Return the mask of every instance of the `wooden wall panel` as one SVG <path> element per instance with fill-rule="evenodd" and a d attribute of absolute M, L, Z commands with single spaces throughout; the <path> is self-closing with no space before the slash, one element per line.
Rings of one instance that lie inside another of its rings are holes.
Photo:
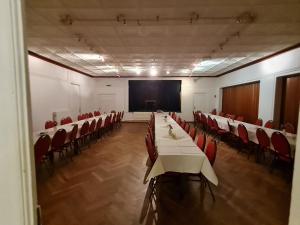
<path fill-rule="evenodd" d="M 258 116 L 259 94 L 259 82 L 255 82 L 255 83 L 246 84 L 235 86 L 223 88 L 222 108 L 222 112 L 228 113 L 231 114 L 244 116 L 246 122 L 250 122 L 251 123 L 255 122 Z"/>
<path fill-rule="evenodd" d="M 282 113 L 283 113 L 281 121 L 282 124 L 288 122 L 293 124 L 295 128 L 297 128 L 298 122 L 298 115 L 300 96 L 300 76 L 298 75 L 299 76 L 288 77 L 285 82 L 285 86 L 283 89 L 283 102 L 282 106 L 283 108 Z"/>

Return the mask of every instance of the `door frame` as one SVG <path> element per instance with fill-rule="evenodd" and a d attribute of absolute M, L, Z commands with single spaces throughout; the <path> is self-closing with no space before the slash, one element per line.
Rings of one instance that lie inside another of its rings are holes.
<path fill-rule="evenodd" d="M 2 195 L 0 205 L 0 224 L 12 224 L 33 225 L 37 225 L 37 213 L 36 182 L 34 156 L 32 139 L 31 110 L 29 86 L 29 77 L 27 57 L 27 51 L 24 39 L 23 21 L 25 20 L 23 16 L 23 0 L 2 0 L 0 3 L 0 24 L 1 28 L 0 41 L 0 56 L 1 60 L 0 65 L 1 70 L 0 97 L 0 104 L 5 105 L 5 109 L 1 110 L 0 124 L 5 126 L 2 132 L 0 129 L 0 144 L 1 148 L 0 155 L 0 178 L 1 193 Z"/>

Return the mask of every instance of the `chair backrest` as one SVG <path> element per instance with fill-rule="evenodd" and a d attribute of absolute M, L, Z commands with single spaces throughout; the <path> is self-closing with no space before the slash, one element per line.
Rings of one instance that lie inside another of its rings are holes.
<path fill-rule="evenodd" d="M 78 132 L 78 125 L 76 124 L 74 124 L 72 130 L 69 134 L 69 141 L 71 142 L 75 140 Z"/>
<path fill-rule="evenodd" d="M 205 153 L 207 157 L 210 162 L 210 163 L 213 167 L 216 157 L 217 149 L 217 145 L 215 140 L 213 138 L 208 144 L 206 148 L 206 149 Z"/>
<path fill-rule="evenodd" d="M 48 152 L 50 146 L 51 140 L 49 136 L 50 135 L 45 134 L 43 136 L 42 134 L 36 142 L 34 146 L 35 158 L 35 162 L 36 164 L 40 164 L 42 162 L 43 158 Z"/>
<path fill-rule="evenodd" d="M 216 119 L 214 117 L 213 122 L 213 127 L 215 130 L 219 130 L 220 129 L 218 123 Z"/>
<path fill-rule="evenodd" d="M 92 118 L 93 116 L 92 112 L 89 112 L 88 115 L 89 118 Z"/>
<path fill-rule="evenodd" d="M 180 125 L 182 128 L 183 130 L 185 128 L 186 122 L 184 119 L 183 122 L 182 120 Z"/>
<path fill-rule="evenodd" d="M 82 115 L 78 115 L 77 120 L 78 118 L 78 122 L 79 121 L 83 119 Z"/>
<path fill-rule="evenodd" d="M 217 113 L 216 109 L 213 109 L 211 112 L 211 114 L 216 115 Z"/>
<path fill-rule="evenodd" d="M 150 161 L 151 159 L 152 164 L 154 164 L 156 160 L 157 156 L 154 145 L 153 145 L 149 135 L 147 134 L 145 138 L 145 142 L 146 144 L 147 150 L 149 157 Z"/>
<path fill-rule="evenodd" d="M 201 120 L 202 124 L 207 125 L 207 119 L 205 115 L 205 114 L 202 113 L 201 116 Z"/>
<path fill-rule="evenodd" d="M 273 126 L 273 121 L 272 120 L 268 120 L 265 124 L 266 129 L 267 128 L 271 128 L 272 130 Z"/>
<path fill-rule="evenodd" d="M 100 117 L 97 122 L 96 129 L 98 132 L 101 128 L 102 124 L 102 118 Z"/>
<path fill-rule="evenodd" d="M 89 132 L 91 133 L 95 131 L 96 124 L 96 120 L 94 119 L 93 119 L 89 127 Z"/>
<path fill-rule="evenodd" d="M 226 114 L 226 117 L 231 119 L 233 120 L 237 117 L 235 115 L 231 114 Z"/>
<path fill-rule="evenodd" d="M 86 135 L 88 133 L 89 129 L 89 122 L 87 121 L 85 121 L 80 130 L 80 136 Z"/>
<path fill-rule="evenodd" d="M 184 130 L 187 132 L 185 133 L 189 133 L 190 127 L 190 126 L 187 122 L 184 127 Z"/>
<path fill-rule="evenodd" d="M 227 123 L 229 132 L 233 134 L 234 133 L 233 126 L 232 127 L 227 119 Z"/>
<path fill-rule="evenodd" d="M 212 119 L 209 115 L 207 118 L 207 124 L 210 130 L 211 129 L 214 127 L 214 124 Z"/>
<path fill-rule="evenodd" d="M 192 127 L 189 132 L 190 137 L 193 139 L 194 142 L 196 135 L 196 128 L 194 127 Z"/>
<path fill-rule="evenodd" d="M 271 137 L 271 141 L 273 146 L 275 150 L 279 155 L 280 156 L 286 158 L 290 158 L 291 151 L 290 149 L 290 145 L 288 141 L 284 135 L 280 132 L 273 132 L 272 136 Z"/>
<path fill-rule="evenodd" d="M 225 117 L 223 116 L 225 116 L 225 113 L 223 112 L 219 112 L 219 116 Z"/>
<path fill-rule="evenodd" d="M 55 121 L 49 121 L 51 120 L 45 122 L 45 129 L 47 129 L 52 128 L 56 126 L 54 122 Z"/>
<path fill-rule="evenodd" d="M 58 130 L 57 130 L 52 139 L 51 148 L 53 150 L 55 150 L 61 148 L 64 144 L 66 140 L 67 134 L 65 129 L 60 129 Z"/>
<path fill-rule="evenodd" d="M 255 121 L 254 125 L 261 126 L 263 125 L 263 120 L 260 118 L 259 118 Z"/>
<path fill-rule="evenodd" d="M 243 124 L 239 124 L 238 127 L 238 134 L 243 143 L 248 144 L 249 142 L 248 133 L 246 128 Z"/>
<path fill-rule="evenodd" d="M 154 137 L 153 130 L 149 125 L 148 127 L 148 133 L 151 140 L 154 145 L 155 142 Z"/>
<path fill-rule="evenodd" d="M 66 118 L 62 118 L 60 122 L 61 125 L 63 125 L 67 124 L 67 122 Z"/>
<path fill-rule="evenodd" d="M 237 116 L 236 120 L 242 122 L 244 122 L 244 117 L 242 116 Z"/>
<path fill-rule="evenodd" d="M 256 136 L 258 140 L 259 144 L 259 145 L 262 149 L 266 149 L 270 147 L 270 139 L 267 134 L 262 128 L 258 128 L 256 131 Z"/>
<path fill-rule="evenodd" d="M 287 122 L 287 123 L 284 124 L 284 128 L 286 132 L 295 134 L 296 132 L 295 128 L 292 124 Z"/>
<path fill-rule="evenodd" d="M 178 116 L 176 119 L 177 124 L 181 125 L 181 118 Z"/>
<path fill-rule="evenodd" d="M 171 115 L 171 116 L 175 121 L 176 115 L 176 113 L 174 111 Z"/>
<path fill-rule="evenodd" d="M 206 141 L 206 137 L 205 133 L 201 132 L 200 132 L 198 136 L 197 145 L 204 153 Z"/>

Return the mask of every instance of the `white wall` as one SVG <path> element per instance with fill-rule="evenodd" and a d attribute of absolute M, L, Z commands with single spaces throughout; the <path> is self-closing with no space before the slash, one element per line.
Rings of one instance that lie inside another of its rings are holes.
<path fill-rule="evenodd" d="M 266 121 L 273 118 L 274 108 L 274 104 L 276 81 L 276 77 L 283 76 L 298 73 L 300 72 L 300 48 L 298 48 L 276 56 L 261 62 L 245 68 L 225 75 L 218 78 L 217 85 L 217 95 L 216 108 L 221 109 L 222 100 L 220 88 L 234 85 L 256 81 L 260 81 L 259 109 L 259 117 Z"/>
<path fill-rule="evenodd" d="M 33 56 L 29 56 L 30 82 L 32 107 L 33 129 L 34 131 L 43 129 L 45 121 L 52 119 L 52 112 L 62 111 L 67 114 L 72 115 L 71 111 L 72 83 L 80 85 L 81 105 L 81 112 L 83 113 L 95 110 L 93 106 L 93 95 L 94 83 L 93 79 L 78 73 L 44 61 Z M 75 118 L 77 115 L 73 115 Z"/>
<path fill-rule="evenodd" d="M 145 120 L 149 119 L 150 113 L 144 113 L 138 112 L 132 113 L 128 113 L 128 81 L 131 80 L 151 80 L 149 79 L 161 80 L 162 78 L 140 78 L 115 78 L 99 79 L 95 79 L 95 89 L 94 94 L 116 94 L 116 110 L 125 111 L 125 120 Z M 201 78 L 196 81 L 194 78 L 163 78 L 163 81 L 168 79 L 173 80 L 182 80 L 181 95 L 181 110 L 182 112 L 178 114 L 184 119 L 188 121 L 192 121 L 193 119 L 192 110 L 193 112 L 193 94 L 199 92 L 207 92 L 210 100 L 209 108 L 212 108 L 215 104 L 215 98 L 212 96 L 215 94 L 214 79 Z M 95 105 L 97 105 L 96 98 L 95 96 Z M 109 84 L 111 86 L 105 86 Z"/>

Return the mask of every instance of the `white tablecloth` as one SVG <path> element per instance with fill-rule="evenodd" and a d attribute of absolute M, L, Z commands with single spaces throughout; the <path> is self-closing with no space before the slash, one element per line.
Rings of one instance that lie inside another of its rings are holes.
<path fill-rule="evenodd" d="M 218 179 L 209 161 L 206 156 L 197 146 L 192 139 L 171 117 L 166 114 L 160 113 L 155 113 L 155 143 L 158 153 L 158 157 L 155 162 L 149 174 L 148 175 L 147 180 L 167 172 L 192 173 L 198 174 L 201 173 L 211 182 L 216 185 L 218 185 Z M 169 135 L 169 125 L 173 127 L 172 131 L 175 135 L 175 139 Z M 167 117 L 165 120 L 165 115 Z"/>
<path fill-rule="evenodd" d="M 38 131 L 33 133 L 33 139 L 34 143 L 35 143 L 42 133 L 48 134 L 50 136 L 51 140 L 57 130 L 61 129 L 65 129 L 67 133 L 71 132 L 73 128 L 73 125 L 76 124 L 78 125 L 78 133 L 80 129 L 81 128 L 85 121 L 89 121 L 90 124 L 91 122 L 91 121 L 95 119 L 97 124 L 98 119 L 101 117 L 102 119 L 102 128 L 104 124 L 104 121 L 107 115 L 105 114 L 102 115 L 98 116 L 83 120 L 73 122 L 73 123 L 63 125 L 59 125 L 55 127 Z"/>
<path fill-rule="evenodd" d="M 214 118 L 217 120 L 219 127 L 228 131 L 229 131 L 228 122 L 229 120 L 229 123 L 233 130 L 234 134 L 238 136 L 238 129 L 237 131 L 238 124 L 242 123 L 246 128 L 248 132 L 248 134 L 249 140 L 257 144 L 258 144 L 258 140 L 256 136 L 256 132 L 257 128 L 261 128 L 264 129 L 268 136 L 271 138 L 272 133 L 279 130 L 277 130 L 263 127 L 252 124 L 247 123 L 234 120 L 234 121 L 231 120 L 227 118 L 219 116 L 206 113 L 203 114 L 207 117 L 209 115 L 213 120 Z M 285 134 L 281 131 L 279 132 L 281 132 L 285 135 L 291 147 L 292 156 L 294 155 L 296 143 L 296 137 L 297 135 L 289 133 L 285 133 Z M 274 149 L 272 143 L 270 147 L 273 151 Z"/>

